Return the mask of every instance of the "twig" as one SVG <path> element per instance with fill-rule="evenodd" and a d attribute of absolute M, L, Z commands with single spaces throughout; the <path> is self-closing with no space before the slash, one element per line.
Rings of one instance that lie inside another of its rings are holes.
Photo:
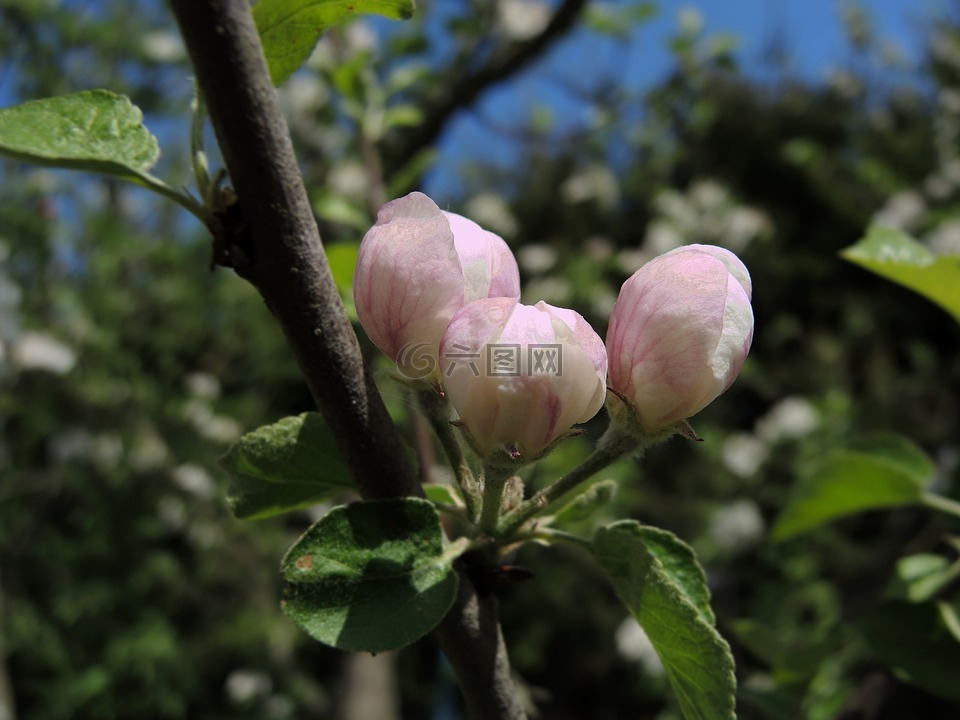
<path fill-rule="evenodd" d="M 522 71 L 545 52 L 556 41 L 574 27 L 588 0 L 565 0 L 542 32 L 528 41 L 514 44 L 502 52 L 494 54 L 483 68 L 466 77 L 453 78 L 437 86 L 444 88 L 444 94 L 431 106 L 426 108 L 424 121 L 411 132 L 399 136 L 400 141 L 389 157 L 392 169 L 402 168 L 423 150 L 433 145 L 455 113 L 464 108 L 471 106 L 484 91 Z"/>

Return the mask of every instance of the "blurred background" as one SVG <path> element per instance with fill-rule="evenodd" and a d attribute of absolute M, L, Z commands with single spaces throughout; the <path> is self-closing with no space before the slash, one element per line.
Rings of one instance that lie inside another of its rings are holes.
<path fill-rule="evenodd" d="M 960 331 L 947 312 L 838 258 L 873 223 L 906 230 L 938 253 L 960 253 L 960 5 L 949 0 L 666 2 L 556 0 L 418 0 L 418 16 L 404 24 L 361 18 L 325 36 L 310 61 L 279 91 L 334 271 L 348 307 L 356 245 L 382 201 L 418 189 L 505 237 L 519 259 L 526 298 L 576 308 L 603 334 L 619 285 L 647 259 L 683 243 L 714 243 L 738 252 L 753 273 L 757 326 L 753 351 L 736 385 L 692 422 L 705 443 L 675 439 L 607 472 L 620 483 L 615 501 L 575 530 L 627 516 L 668 528 L 692 544 L 706 567 L 720 626 L 738 661 L 740 718 L 953 719 L 960 717 L 957 653 L 917 649 L 912 674 L 891 666 L 861 632 L 864 617 L 888 591 L 897 560 L 910 553 L 949 554 L 943 537 L 959 524 L 922 508 L 864 513 L 775 544 L 768 531 L 806 465 L 845 440 L 877 431 L 900 432 L 937 461 L 936 490 L 960 495 Z M 192 216 L 140 189 L 108 179 L 0 162 L 0 718 L 454 719 L 461 716 L 452 675 L 429 637 L 395 655 L 349 656 L 311 641 L 280 613 L 279 561 L 287 547 L 325 508 L 249 523 L 234 519 L 225 500 L 227 479 L 215 461 L 243 432 L 311 408 L 311 399 L 272 319 L 252 289 L 225 269 L 210 270 L 210 240 Z M 536 579 L 504 590 L 501 606 L 511 657 L 534 717 L 555 720 L 680 719 L 658 659 L 588 555 L 571 548 L 527 548 L 516 558 Z M 190 184 L 188 149 L 190 70 L 168 11 L 160 0 L 0 0 L 0 106 L 99 86 L 128 94 L 165 150 L 156 174 L 176 186 Z M 589 437 L 569 442 L 530 473 L 530 484 L 546 481 L 589 452 Z M 384 394 L 399 423 L 412 425 L 402 391 L 384 379 Z M 377 368 L 389 367 L 363 339 Z"/>

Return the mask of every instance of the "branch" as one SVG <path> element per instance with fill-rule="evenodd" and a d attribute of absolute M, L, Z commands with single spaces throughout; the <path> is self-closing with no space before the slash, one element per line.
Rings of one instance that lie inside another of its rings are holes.
<path fill-rule="evenodd" d="M 322 249 L 320 236 L 294 155 L 288 131 L 269 78 L 247 2 L 240 0 L 171 0 L 171 5 L 186 43 L 237 197 L 244 237 L 226 240 L 242 247 L 247 262 L 236 262 L 236 271 L 256 287 L 281 326 L 308 385 L 365 497 L 380 498 L 420 494 L 419 485 L 405 457 L 401 440 L 362 361 L 359 344 L 344 310 Z"/>
<path fill-rule="evenodd" d="M 541 33 L 527 41 L 511 45 L 503 52 L 495 53 L 484 67 L 473 74 L 463 78 L 453 78 L 440 84 L 446 92 L 431 106 L 425 107 L 425 120 L 408 134 L 400 136 L 400 142 L 390 155 L 392 168 L 397 169 L 404 167 L 420 152 L 434 144 L 451 118 L 457 111 L 471 106 L 486 89 L 519 73 L 537 59 L 556 41 L 572 29 L 589 0 L 565 0 Z"/>
<path fill-rule="evenodd" d="M 237 194 L 240 221 L 224 229 L 237 232 L 225 240 L 240 249 L 236 271 L 256 287 L 281 326 L 319 409 L 324 415 L 365 499 L 422 494 L 400 439 L 361 356 L 359 346 L 332 279 L 283 116 L 271 83 L 247 0 L 169 0 L 192 61 L 225 162 Z M 523 716 L 511 679 L 504 642 L 499 629 L 495 596 L 479 596 L 467 576 L 461 571 L 459 599 L 436 631 L 442 647 L 456 672 L 472 716 L 478 720 L 520 720 Z"/>

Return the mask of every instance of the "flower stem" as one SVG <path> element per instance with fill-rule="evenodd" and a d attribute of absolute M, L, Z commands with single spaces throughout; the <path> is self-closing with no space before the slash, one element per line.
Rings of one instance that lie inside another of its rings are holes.
<path fill-rule="evenodd" d="M 644 443 L 641 438 L 624 432 L 611 423 L 599 441 L 595 450 L 582 464 L 575 468 L 552 484 L 538 492 L 504 517 L 499 530 L 499 534 L 508 536 L 517 532 L 522 525 L 535 516 L 549 511 L 570 492 L 601 470 L 629 453 L 642 449 Z"/>
<path fill-rule="evenodd" d="M 482 497 L 482 505 L 478 524 L 480 531 L 489 536 L 498 536 L 498 529 L 505 485 L 512 473 L 502 468 L 487 465 L 484 469 L 484 481 Z"/>
<path fill-rule="evenodd" d="M 448 406 L 447 400 L 431 386 L 419 388 L 416 392 L 418 404 L 436 434 L 449 461 L 462 494 L 468 517 L 475 522 L 480 505 L 480 494 L 474 477 L 454 429 L 449 423 Z"/>

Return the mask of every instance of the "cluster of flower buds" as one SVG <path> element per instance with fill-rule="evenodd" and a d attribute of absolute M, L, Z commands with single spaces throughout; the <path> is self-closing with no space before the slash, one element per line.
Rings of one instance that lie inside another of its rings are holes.
<path fill-rule="evenodd" d="M 626 432 L 647 437 L 672 433 L 686 420 L 722 393 L 735 379 L 749 350 L 753 331 L 750 276 L 743 264 L 728 250 L 699 244 L 678 248 L 647 263 L 624 283 L 611 315 L 606 345 L 578 312 L 541 303 L 534 306 L 521 305 L 518 265 L 504 240 L 467 219 L 441 210 L 427 196 L 416 192 L 386 204 L 361 243 L 354 281 L 355 304 L 360 322 L 375 345 L 395 361 L 402 375 L 443 385 L 474 448 L 487 460 L 503 455 L 519 460 L 535 459 L 575 425 L 591 419 L 604 403 L 608 386 L 615 397 L 609 403 L 611 418 Z"/>

